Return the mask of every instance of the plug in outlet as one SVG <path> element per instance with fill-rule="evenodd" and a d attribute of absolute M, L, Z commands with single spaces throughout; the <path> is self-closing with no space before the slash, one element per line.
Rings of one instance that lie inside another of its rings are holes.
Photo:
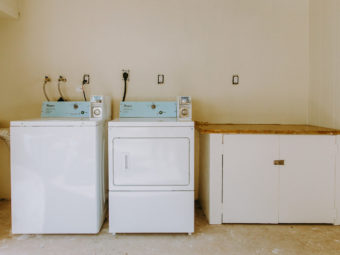
<path fill-rule="evenodd" d="M 58 79 L 58 82 L 62 82 L 66 83 L 67 81 L 67 80 L 64 76 L 60 75 Z"/>
<path fill-rule="evenodd" d="M 88 84 L 90 84 L 90 75 L 88 74 L 84 74 L 83 77 L 83 85 Z"/>
<path fill-rule="evenodd" d="M 47 74 L 44 78 L 44 82 L 47 83 L 47 82 L 51 82 L 51 79 Z"/>
<path fill-rule="evenodd" d="M 130 70 L 128 69 L 123 69 L 122 72 L 122 80 L 124 80 L 124 73 L 127 73 L 128 75 L 127 81 L 130 81 Z"/>

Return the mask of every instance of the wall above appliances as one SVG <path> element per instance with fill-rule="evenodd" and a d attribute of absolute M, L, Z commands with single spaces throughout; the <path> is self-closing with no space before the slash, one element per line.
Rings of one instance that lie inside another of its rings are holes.
<path fill-rule="evenodd" d="M 18 5 L 18 1 L 16 0 L 1 0 L 0 3 L 0 18 L 12 18 L 17 19 L 19 16 Z"/>
<path fill-rule="evenodd" d="M 216 123 L 268 123 L 299 124 L 307 122 L 308 109 L 309 61 L 309 16 L 308 0 L 274 0 L 252 1 L 218 0 L 208 1 L 204 0 L 190 1 L 163 1 L 145 0 L 141 6 L 141 0 L 119 1 L 101 1 L 83 0 L 81 5 L 79 1 L 36 0 L 32 1 L 20 1 L 19 9 L 21 14 L 18 20 L 0 20 L 0 67 L 1 98 L 0 103 L 1 125 L 8 126 L 10 119 L 39 118 L 41 103 L 43 99 L 42 84 L 44 75 L 48 74 L 53 82 L 45 87 L 52 101 L 58 98 L 56 87 L 58 75 L 63 73 L 67 78 L 68 82 L 63 91 L 67 99 L 82 100 L 81 81 L 84 73 L 91 73 L 91 86 L 85 86 L 88 94 L 103 94 L 112 96 L 114 104 L 114 118 L 119 116 L 119 106 L 123 93 L 122 69 L 131 69 L 126 100 L 131 101 L 161 100 L 165 101 L 172 100 L 178 95 L 192 95 L 194 102 L 193 113 L 195 120 Z M 9 198 L 9 166 L 5 165 L 4 155 L 0 155 L 0 197 Z M 231 85 L 232 74 L 240 74 L 240 85 L 235 87 Z M 157 74 L 165 74 L 165 85 L 157 85 Z M 1 142 L 0 151 L 8 150 L 5 144 Z M 127 20 L 126 13 L 133 17 Z"/>

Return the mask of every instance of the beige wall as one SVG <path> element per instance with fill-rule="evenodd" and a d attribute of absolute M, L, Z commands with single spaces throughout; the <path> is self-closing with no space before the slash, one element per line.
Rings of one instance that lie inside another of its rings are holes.
<path fill-rule="evenodd" d="M 331 127 L 340 128 L 340 1 L 336 0 L 310 0 L 310 55 L 310 98 L 309 105 L 310 109 L 309 114 L 311 124 Z"/>
<path fill-rule="evenodd" d="M 0 18 L 17 18 L 18 16 L 18 0 L 0 0 Z"/>
<path fill-rule="evenodd" d="M 56 79 L 59 74 L 65 75 L 68 79 L 66 95 L 73 99 L 81 99 L 79 88 L 83 73 L 91 73 L 90 92 L 111 95 L 114 101 L 114 117 L 118 115 L 118 105 L 122 95 L 121 69 L 128 67 L 131 71 L 127 100 L 173 99 L 178 95 L 191 95 L 194 99 L 194 120 L 221 123 L 306 123 L 308 114 L 309 54 L 309 0 L 127 0 L 28 0 L 22 2 L 20 20 L 0 20 L 0 126 L 8 126 L 10 120 L 38 117 L 43 96 L 41 88 L 44 74 L 50 74 L 54 82 L 48 92 L 56 98 Z M 8 166 L 3 162 L 8 156 L 0 155 L 0 197 L 9 195 Z M 157 73 L 164 73 L 166 84 L 162 87 L 157 86 L 155 82 Z M 234 73 L 239 74 L 241 84 L 237 87 L 231 86 L 231 78 Z"/>

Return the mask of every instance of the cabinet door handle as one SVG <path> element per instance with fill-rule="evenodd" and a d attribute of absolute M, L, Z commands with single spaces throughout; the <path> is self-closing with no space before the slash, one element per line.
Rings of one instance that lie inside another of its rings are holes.
<path fill-rule="evenodd" d="M 283 160 L 274 160 L 274 165 L 279 166 L 281 166 L 285 165 L 285 161 Z"/>

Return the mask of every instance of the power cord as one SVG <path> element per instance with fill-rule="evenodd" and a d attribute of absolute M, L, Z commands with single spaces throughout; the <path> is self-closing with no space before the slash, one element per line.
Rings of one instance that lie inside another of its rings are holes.
<path fill-rule="evenodd" d="M 129 73 L 127 72 L 123 72 L 124 86 L 124 92 L 122 101 L 124 102 L 126 97 L 127 89 L 127 82 L 129 75 Z"/>
<path fill-rule="evenodd" d="M 48 96 L 46 91 L 46 87 L 47 83 L 51 81 L 51 79 L 47 76 L 45 76 L 43 86 L 43 92 L 47 101 L 51 101 L 50 100 Z"/>
<path fill-rule="evenodd" d="M 87 101 L 86 95 L 84 87 L 85 84 L 82 84 L 82 89 L 83 93 L 84 101 Z"/>
<path fill-rule="evenodd" d="M 58 83 L 58 89 L 60 97 L 58 100 L 59 101 L 66 101 L 61 91 L 60 83 L 62 82 L 66 82 L 68 80 L 62 76 L 59 76 Z"/>
<path fill-rule="evenodd" d="M 85 85 L 88 84 L 90 84 L 90 75 L 86 74 L 84 74 L 83 77 L 82 88 L 84 100 L 87 101 L 85 89 Z"/>

